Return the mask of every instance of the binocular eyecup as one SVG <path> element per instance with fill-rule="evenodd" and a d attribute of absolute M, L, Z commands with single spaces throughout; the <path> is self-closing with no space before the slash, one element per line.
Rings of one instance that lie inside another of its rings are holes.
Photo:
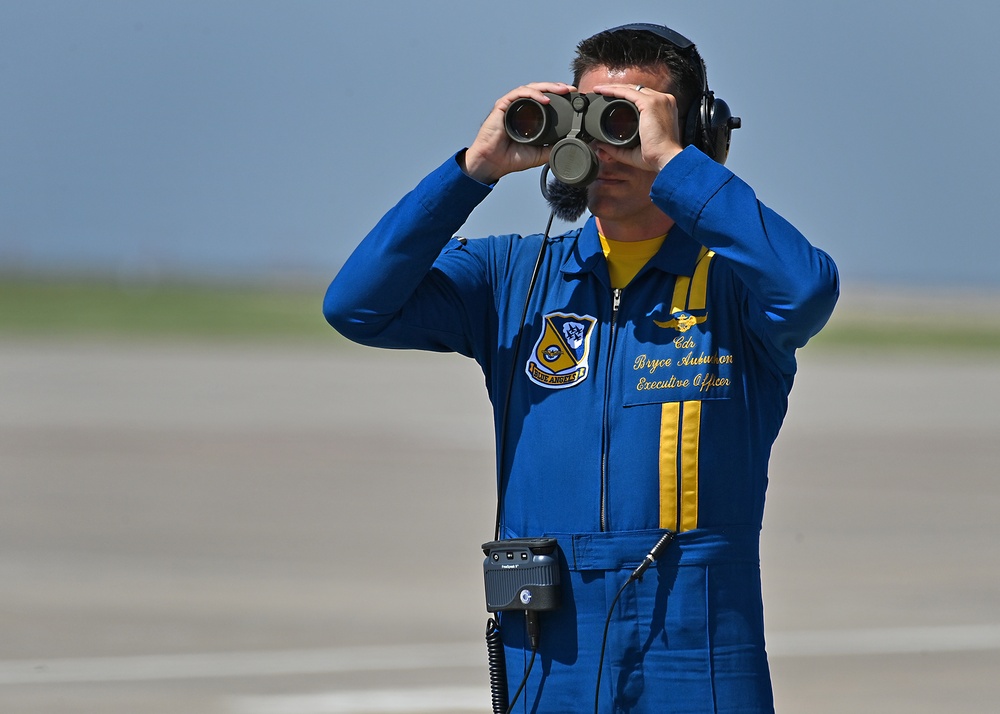
<path fill-rule="evenodd" d="M 551 100 L 546 104 L 530 98 L 522 98 L 514 101 L 505 113 L 505 130 L 513 142 L 538 146 L 552 146 L 549 165 L 556 178 L 569 186 L 581 186 L 589 184 L 596 178 L 599 162 L 589 142 L 594 140 L 620 147 L 631 147 L 639 144 L 639 112 L 635 104 L 627 100 L 595 94 L 574 93 L 565 94 L 544 93 Z"/>

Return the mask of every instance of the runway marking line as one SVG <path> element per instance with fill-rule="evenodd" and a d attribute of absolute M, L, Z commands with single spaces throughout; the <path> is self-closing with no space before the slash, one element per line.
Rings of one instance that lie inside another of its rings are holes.
<path fill-rule="evenodd" d="M 292 695 L 232 698 L 227 705 L 232 714 L 406 714 L 441 712 L 485 712 L 490 710 L 491 703 L 489 689 L 486 685 L 482 687 L 448 687 L 390 690 L 373 690 Z"/>
<path fill-rule="evenodd" d="M 451 643 L 240 652 L 49 659 L 0 660 L 0 686 L 64 683 L 87 683 L 255 677 L 262 676 L 486 668 L 485 644 Z M 778 632 L 767 635 L 767 649 L 770 657 L 835 656 L 879 655 L 1000 650 L 1000 624 L 989 625 L 938 626 Z"/>

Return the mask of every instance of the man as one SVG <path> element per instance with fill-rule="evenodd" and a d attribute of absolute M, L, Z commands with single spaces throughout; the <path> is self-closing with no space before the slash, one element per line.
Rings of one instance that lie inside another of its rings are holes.
<path fill-rule="evenodd" d="M 324 307 L 328 322 L 352 340 L 375 346 L 460 352 L 481 364 L 493 405 L 498 441 L 499 537 L 556 537 L 562 557 L 562 603 L 558 611 L 542 613 L 539 655 L 518 706 L 535 712 L 579 712 L 590 708 L 599 666 L 604 666 L 598 697 L 603 712 L 765 712 L 774 710 L 764 644 L 758 549 L 770 449 L 780 427 L 796 367 L 795 351 L 826 323 L 839 293 L 833 261 L 756 198 L 751 188 L 703 152 L 714 151 L 691 130 L 701 102 L 710 100 L 700 58 L 690 42 L 666 27 L 638 25 L 605 31 L 579 44 L 574 86 L 542 82 L 519 87 L 498 100 L 471 146 L 450 159 L 392 209 L 358 247 L 328 290 Z M 585 189 L 591 217 L 584 227 L 558 237 L 506 236 L 466 241 L 450 239 L 502 176 L 546 163 L 551 148 L 514 143 L 504 130 L 505 111 L 520 97 L 549 103 L 545 93 L 565 94 L 575 90 L 629 100 L 639 111 L 640 146 L 628 148 L 592 143 L 600 162 L 596 180 Z M 503 613 L 502 630 L 511 692 L 525 673 L 530 653 L 520 613 Z M 668 531 L 676 536 L 643 578 L 625 583 L 653 546 Z"/>

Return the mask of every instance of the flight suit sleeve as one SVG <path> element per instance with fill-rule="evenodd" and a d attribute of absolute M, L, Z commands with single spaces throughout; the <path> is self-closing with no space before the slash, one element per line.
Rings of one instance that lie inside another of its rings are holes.
<path fill-rule="evenodd" d="M 349 339 L 369 346 L 458 352 L 467 356 L 475 356 L 475 331 L 483 329 L 477 315 L 493 298 L 482 256 L 466 249 L 466 245 L 452 237 L 475 207 L 490 193 L 491 188 L 466 176 L 453 156 L 425 179 L 385 215 L 354 251 L 327 289 L 323 306 L 325 318 L 336 330 Z"/>
<path fill-rule="evenodd" d="M 794 226 L 759 201 L 751 188 L 729 170 L 690 145 L 667 164 L 655 180 L 651 193 L 652 200 L 684 231 L 698 242 L 725 259 L 746 290 L 746 313 L 748 325 L 768 346 L 779 365 L 786 371 L 794 371 L 794 351 L 820 330 L 829 318 L 839 295 L 838 271 L 832 259 L 823 251 L 814 247 Z"/>

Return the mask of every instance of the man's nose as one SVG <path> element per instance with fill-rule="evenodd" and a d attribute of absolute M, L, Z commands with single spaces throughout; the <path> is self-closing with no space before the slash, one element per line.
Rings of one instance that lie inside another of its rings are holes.
<path fill-rule="evenodd" d="M 593 143 L 592 147 L 601 163 L 613 162 L 614 158 L 604 149 L 604 145 L 599 143 Z"/>

